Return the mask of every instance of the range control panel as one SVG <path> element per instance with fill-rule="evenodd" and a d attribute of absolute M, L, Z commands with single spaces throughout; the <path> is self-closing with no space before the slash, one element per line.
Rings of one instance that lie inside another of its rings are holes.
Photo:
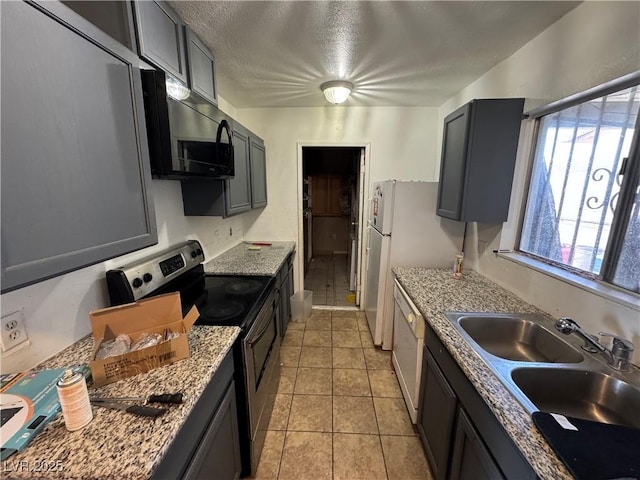
<path fill-rule="evenodd" d="M 160 262 L 159 264 L 162 274 L 166 277 L 185 267 L 185 263 L 182 255 L 177 255 L 165 260 Z"/>
<path fill-rule="evenodd" d="M 112 305 L 116 305 L 135 301 L 153 292 L 174 278 L 198 265 L 204 261 L 204 254 L 200 243 L 194 239 L 132 263 L 121 268 L 108 271 L 106 275 Z"/>

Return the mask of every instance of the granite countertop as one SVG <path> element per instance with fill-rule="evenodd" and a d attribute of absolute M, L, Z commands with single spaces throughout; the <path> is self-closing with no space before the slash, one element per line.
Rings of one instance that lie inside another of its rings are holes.
<path fill-rule="evenodd" d="M 260 249 L 250 250 L 249 247 L 252 247 L 252 242 L 242 242 L 226 251 L 204 264 L 204 269 L 206 273 L 220 275 L 255 275 L 272 276 L 276 275 L 289 254 L 295 250 L 295 242 L 258 242 L 261 243 L 271 243 L 271 246 L 260 246 Z"/>
<path fill-rule="evenodd" d="M 472 347 L 467 343 L 442 313 L 448 311 L 546 314 L 508 291 L 475 272 L 466 270 L 461 280 L 453 279 L 451 269 L 432 269 L 412 267 L 394 267 L 393 272 L 428 322 L 513 440 L 540 478 L 553 480 L 573 478 L 566 468 L 533 424 L 530 416 L 526 411 L 503 385 Z"/>
<path fill-rule="evenodd" d="M 92 406 L 94 420 L 81 430 L 72 432 L 66 430 L 61 414 L 57 415 L 26 448 L 3 462 L 2 478 L 44 478 L 59 479 L 66 478 L 137 479 L 150 477 L 160 462 L 184 422 L 232 346 L 240 331 L 238 327 L 195 326 L 189 332 L 190 357 L 166 366 L 98 388 L 89 387 L 89 395 L 118 397 L 129 396 L 147 396 L 154 393 L 179 392 L 184 393 L 184 404 L 169 406 L 170 411 L 157 419 L 140 417 L 121 411 Z M 93 338 L 87 336 L 38 366 L 37 369 L 56 368 L 87 363 L 93 347 Z"/>

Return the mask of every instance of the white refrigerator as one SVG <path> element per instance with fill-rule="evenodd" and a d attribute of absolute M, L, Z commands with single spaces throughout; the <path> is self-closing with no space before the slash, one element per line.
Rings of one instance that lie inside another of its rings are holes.
<path fill-rule="evenodd" d="M 369 207 L 366 283 L 365 290 L 365 313 L 375 344 L 386 350 L 392 350 L 393 332 L 393 284 L 391 268 L 399 266 L 434 267 L 443 267 L 452 268 L 456 254 L 462 250 L 464 224 L 436 216 L 438 182 L 410 182 L 389 180 L 374 184 Z"/>

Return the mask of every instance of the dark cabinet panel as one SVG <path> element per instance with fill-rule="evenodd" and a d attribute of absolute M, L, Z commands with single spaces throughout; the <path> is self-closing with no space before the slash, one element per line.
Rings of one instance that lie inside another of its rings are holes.
<path fill-rule="evenodd" d="M 437 478 L 495 478 L 533 479 L 537 476 L 491 410 L 428 323 L 425 332 L 425 346 L 421 387 L 421 397 L 418 414 L 418 430 L 427 455 Z M 441 467 L 445 454 L 435 455 L 431 452 L 436 445 L 439 452 L 448 451 L 448 473 L 444 472 Z M 452 403 L 451 395 L 457 399 L 456 412 L 451 413 Z M 453 417 L 457 417 L 455 435 L 453 435 Z M 433 371 L 439 374 L 433 376 L 439 381 L 433 381 L 430 377 Z M 429 420 L 430 415 L 443 417 Z M 475 477 L 473 473 L 475 468 L 479 469 Z M 437 427 L 438 422 L 442 425 L 439 431 Z M 486 476 L 481 477 L 483 471 Z"/>
<path fill-rule="evenodd" d="M 464 189 L 464 175 L 466 155 L 466 139 L 467 135 L 470 105 L 467 105 L 446 118 L 444 128 L 443 147 L 440 183 L 443 187 L 439 190 L 438 207 L 438 215 L 449 218 L 460 219 Z"/>
<path fill-rule="evenodd" d="M 264 177 L 264 147 L 257 149 L 251 147 L 254 138 L 247 129 L 236 123 L 234 127 L 233 139 L 234 149 L 235 174 L 233 178 L 226 180 L 186 180 L 182 182 L 182 191 L 185 216 L 218 216 L 227 217 L 248 211 L 253 208 L 254 182 L 260 182 Z M 265 197 L 264 204 L 266 206 L 266 186 L 258 187 L 258 191 Z M 251 155 L 258 155 L 258 159 L 254 162 Z M 254 174 L 254 166 L 259 170 Z"/>
<path fill-rule="evenodd" d="M 443 480 L 447 478 L 448 469 L 457 405 L 457 397 L 426 347 L 424 348 L 418 424 L 418 429 L 434 475 L 436 480 Z"/>
<path fill-rule="evenodd" d="M 260 208 L 267 205 L 267 189 L 266 166 L 266 154 L 263 141 L 257 137 L 251 136 L 250 139 L 251 178 L 252 198 L 252 208 Z"/>
<path fill-rule="evenodd" d="M 241 464 L 235 383 L 233 379 L 234 371 L 233 353 L 229 352 L 221 363 L 213 377 L 205 389 L 177 434 L 152 477 L 157 480 L 172 479 L 209 479 L 234 480 L 240 478 Z"/>
<path fill-rule="evenodd" d="M 2 186 L 2 290 L 6 291 L 151 245 L 157 242 L 143 105 L 139 71 L 134 66 L 139 61 L 133 53 L 60 3 L 27 4 L 22 2 L 1 2 L 2 16 Z"/>
<path fill-rule="evenodd" d="M 239 478 L 241 470 L 241 464 L 235 388 L 232 382 L 215 414 L 215 415 L 202 439 L 199 443 L 199 447 L 183 477 L 184 480 L 203 480 L 213 478 L 223 480 L 235 480 Z"/>
<path fill-rule="evenodd" d="M 233 134 L 235 177 L 226 181 L 225 196 L 227 206 L 227 216 L 247 211 L 251 209 L 251 182 L 250 143 L 249 134 L 247 130 L 236 124 Z"/>
<path fill-rule="evenodd" d="M 185 25 L 175 11 L 163 1 L 133 1 L 139 51 L 140 56 L 187 84 L 184 37 L 183 30 Z"/>
<path fill-rule="evenodd" d="M 278 283 L 280 290 L 280 319 L 279 326 L 281 339 L 285 335 L 288 324 L 291 318 L 290 298 L 293 294 L 293 262 L 294 252 L 287 257 L 287 258 L 281 267 L 278 273 Z"/>
<path fill-rule="evenodd" d="M 210 51 L 190 28 L 185 27 L 186 37 L 189 79 L 189 83 L 192 90 L 216 106 L 217 106 L 217 95 L 215 85 L 215 79 L 214 58 Z"/>
<path fill-rule="evenodd" d="M 63 3 L 70 8 L 107 34 L 131 50 L 135 50 L 135 29 L 133 23 L 132 7 L 130 2 L 114 0 L 108 1 L 82 0 L 62 1 Z"/>
<path fill-rule="evenodd" d="M 459 409 L 454 446 L 452 455 L 451 470 L 451 480 L 505 480 L 503 476 L 492 457 L 487 450 L 472 424 L 463 409 Z"/>
<path fill-rule="evenodd" d="M 502 222 L 507 219 L 524 99 L 483 99 L 472 101 L 445 117 L 442 155 L 437 212 L 439 216 L 461 221 L 470 221 L 490 223 Z"/>

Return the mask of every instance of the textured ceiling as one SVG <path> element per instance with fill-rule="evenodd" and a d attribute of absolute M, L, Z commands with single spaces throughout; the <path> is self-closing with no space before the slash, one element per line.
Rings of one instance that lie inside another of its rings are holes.
<path fill-rule="evenodd" d="M 339 79 L 350 81 L 356 86 L 346 105 L 438 106 L 499 62 L 506 58 L 580 3 L 553 1 L 439 1 L 382 1 L 378 2 L 358 1 L 339 2 L 305 1 L 246 2 L 242 1 L 175 1 L 170 4 L 212 51 L 216 60 L 218 93 L 237 107 L 286 107 L 327 105 L 318 87 L 325 81 Z"/>

